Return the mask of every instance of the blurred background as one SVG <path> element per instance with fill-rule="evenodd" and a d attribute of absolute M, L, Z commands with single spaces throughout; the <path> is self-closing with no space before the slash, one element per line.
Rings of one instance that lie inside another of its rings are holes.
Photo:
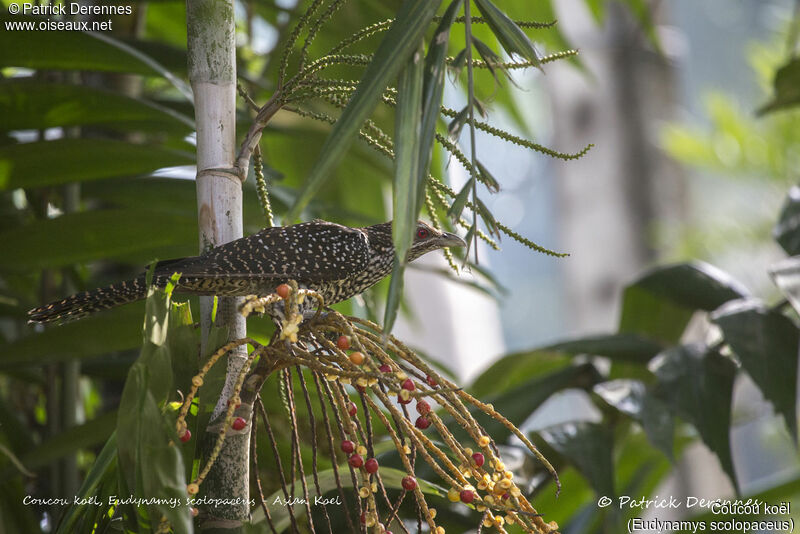
<path fill-rule="evenodd" d="M 575 153 L 593 143 L 584 157 L 566 162 L 477 131 L 477 155 L 502 185 L 499 193 L 482 197 L 499 221 L 538 244 L 570 256 L 554 259 L 505 236 L 498 251 L 480 241 L 477 265 L 454 275 L 441 255 L 427 255 L 407 271 L 404 308 L 393 334 L 438 362 L 475 391 L 522 401 L 539 385 L 544 393 L 514 420 L 527 432 L 544 432 L 541 444 L 566 471 L 564 493 L 556 501 L 529 459 L 520 457 L 509 439 L 509 460 L 541 495 L 542 508 L 570 532 L 618 531 L 620 516 L 598 516 L 597 495 L 626 493 L 724 498 L 770 491 L 773 497 L 788 498 L 800 491 L 796 441 L 759 383 L 740 371 L 731 381 L 730 425 L 718 431 L 731 439 L 715 446 L 696 420 L 675 430 L 674 458 L 646 442 L 654 430 L 638 419 L 622 431 L 592 386 L 605 380 L 634 377 L 649 387 L 659 373 L 640 364 L 633 372 L 602 350 L 554 348 L 559 342 L 620 331 L 624 292 L 647 268 L 700 260 L 731 274 L 730 291 L 774 302 L 780 298 L 767 269 L 785 255 L 771 235 L 786 194 L 798 178 L 800 129 L 796 110 L 760 116 L 756 112 L 772 98 L 774 73 L 795 53 L 798 4 L 790 0 L 673 0 L 669 1 L 501 0 L 498 4 L 515 19 L 559 22 L 556 28 L 527 31 L 541 55 L 578 48 L 579 57 L 510 72 L 513 83 L 481 73 L 478 86 L 493 125 L 562 153 Z M 115 422 L 113 407 L 128 367 L 136 356 L 142 307 L 131 306 L 58 330 L 34 330 L 24 324 L 24 310 L 65 294 L 131 276 L 152 260 L 196 253 L 192 106 L 185 96 L 185 9 L 182 2 L 134 2 L 133 15 L 114 19 L 113 44 L 83 33 L 0 31 L 0 243 L 1 425 L 5 474 L 14 477 L 0 508 L 7 518 L 28 514 L 43 531 L 51 530 L 54 510 L 19 509 L 12 504 L 20 494 L 72 493 Z M 353 225 L 369 225 L 390 218 L 392 163 L 365 144 L 355 144 L 337 174 L 303 214 Z M 239 78 L 260 103 L 273 91 L 279 44 L 299 14 L 294 0 L 237 2 Z M 330 127 L 284 110 L 269 124 L 262 142 L 270 194 L 278 220 L 293 201 Z M 347 2 L 310 48 L 316 55 L 364 26 L 391 17 L 398 2 Z M 464 168 L 437 144 L 433 172 L 458 192 L 468 177 Z M 708 342 L 720 334 L 700 312 L 668 343 Z M 387 283 L 341 310 L 379 318 Z M 253 181 L 245 185 L 245 232 L 265 226 Z M 458 111 L 467 102 L 461 78 L 448 75 L 444 105 Z M 583 443 L 596 439 L 594 450 L 568 448 L 553 428 L 573 429 Z M 556 387 L 547 373 L 568 368 L 584 371 Z M 517 373 L 515 358 L 541 370 L 498 381 L 498 373 Z M 392 133 L 392 108 L 376 109 L 375 123 Z M 47 474 L 47 483 L 20 475 L 13 455 L 29 470 Z M 359 66 L 341 65 L 332 69 L 336 76 L 358 79 Z M 257 337 L 269 337 L 271 326 L 249 320 L 249 330 Z M 683 509 L 658 513 L 659 520 L 692 516 L 695 512 Z M 240 104 L 240 135 L 252 119 Z M 358 44 L 352 53 L 367 53 L 377 40 Z M 734 469 L 718 460 L 727 446 Z M 465 127 L 457 141 L 466 150 L 469 135 Z M 672 451 L 673 418 L 669 417 L 669 446 Z M 606 462 L 600 473 L 589 464 Z M 729 278 L 713 273 L 722 286 Z"/>

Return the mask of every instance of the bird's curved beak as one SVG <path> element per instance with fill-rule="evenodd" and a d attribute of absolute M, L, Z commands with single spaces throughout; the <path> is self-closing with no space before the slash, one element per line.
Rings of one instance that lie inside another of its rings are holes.
<path fill-rule="evenodd" d="M 443 247 L 465 247 L 467 244 L 462 238 L 455 234 L 443 232 L 439 240 Z"/>

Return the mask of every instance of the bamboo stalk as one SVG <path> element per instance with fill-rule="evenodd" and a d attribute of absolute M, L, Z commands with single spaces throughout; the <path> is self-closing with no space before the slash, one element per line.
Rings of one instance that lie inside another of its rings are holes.
<path fill-rule="evenodd" d="M 242 188 L 239 174 L 234 170 L 236 81 L 234 5 L 232 0 L 191 0 L 186 3 L 187 13 L 189 79 L 194 93 L 197 131 L 197 193 L 200 252 L 243 236 L 242 209 Z M 201 508 L 200 527 L 238 529 L 249 516 L 249 432 L 230 434 L 202 488 L 204 496 L 240 503 L 220 506 L 207 505 Z M 235 381 L 247 357 L 245 348 L 241 347 L 229 353 L 226 383 L 203 440 L 203 454 L 207 457 L 218 433 L 218 418 L 222 416 Z M 230 340 L 246 336 L 245 320 L 237 313 L 238 299 L 221 298 L 218 305 L 217 324 L 227 326 Z M 201 297 L 202 354 L 207 352 L 206 344 L 211 323 L 213 300 Z M 237 414 L 249 420 L 253 414 L 250 408 L 247 414 Z"/>

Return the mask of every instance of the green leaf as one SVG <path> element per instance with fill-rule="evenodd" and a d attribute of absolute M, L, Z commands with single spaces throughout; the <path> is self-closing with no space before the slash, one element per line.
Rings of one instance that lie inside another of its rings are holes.
<path fill-rule="evenodd" d="M 500 184 L 488 170 L 480 161 L 476 161 L 476 165 L 478 169 L 479 173 L 483 178 L 482 182 L 486 185 L 487 189 L 492 193 L 498 193 L 500 190 Z"/>
<path fill-rule="evenodd" d="M 88 499 L 99 494 L 98 490 L 102 483 L 108 480 L 115 470 L 117 455 L 116 433 L 112 432 L 106 443 L 92 465 L 77 494 L 79 498 Z M 56 534 L 66 534 L 75 532 L 75 523 L 85 513 L 95 507 L 88 504 L 71 505 L 64 513 L 57 527 Z"/>
<path fill-rule="evenodd" d="M 39 445 L 20 457 L 23 464 L 27 469 L 36 470 L 58 459 L 70 454 L 75 454 L 78 450 L 92 447 L 107 440 L 113 431 L 117 416 L 117 412 L 109 412 L 84 423 L 66 430 L 45 440 Z"/>
<path fill-rule="evenodd" d="M 722 468 L 739 491 L 733 464 L 730 445 L 731 415 L 733 383 L 736 373 L 736 366 L 732 361 L 700 344 L 693 344 L 675 347 L 663 352 L 652 361 L 649 368 L 657 377 L 655 394 L 666 401 L 671 409 L 696 428 L 703 441 L 718 458 Z"/>
<path fill-rule="evenodd" d="M 556 343 L 539 349 L 543 351 L 567 353 L 575 355 L 580 354 L 587 354 L 606 357 L 616 360 L 629 361 L 640 363 L 645 363 L 664 349 L 664 345 L 658 342 L 636 334 L 620 333 L 585 337 Z"/>
<path fill-rule="evenodd" d="M 665 454 L 669 459 L 673 459 L 674 423 L 673 417 L 665 404 L 649 392 L 643 382 L 637 380 L 619 379 L 596 384 L 593 391 L 605 402 L 622 413 L 629 416 L 641 425 L 651 443 Z"/>
<path fill-rule="evenodd" d="M 679 339 L 695 310 L 712 311 L 728 300 L 737 299 L 747 295 L 747 291 L 742 285 L 720 270 L 704 262 L 684 263 L 658 267 L 648 271 L 624 290 L 619 331 L 625 333 L 638 333 L 666 343 L 676 343 Z"/>
<path fill-rule="evenodd" d="M 166 167 L 194 164 L 194 157 L 190 154 L 151 145 L 142 145 L 106 139 L 62 139 L 51 141 L 46 141 L 0 146 L 0 191 L 22 187 L 29 188 L 107 178 L 141 175 Z"/>
<path fill-rule="evenodd" d="M 384 327 L 383 325 L 384 336 L 388 336 L 396 319 L 402 297 L 403 287 L 403 276 L 404 266 L 396 257 L 394 260 L 384 316 Z"/>
<path fill-rule="evenodd" d="M 800 187 L 794 185 L 789 191 L 780 213 L 777 223 L 773 229 L 773 237 L 788 255 L 800 255 Z"/>
<path fill-rule="evenodd" d="M 510 55 L 516 54 L 531 62 L 538 67 L 539 65 L 539 58 L 533 45 L 529 38 L 519 26 L 489 0 L 475 0 L 476 4 L 486 20 L 491 29 L 503 47 Z"/>
<path fill-rule="evenodd" d="M 773 82 L 774 92 L 772 99 L 758 110 L 758 114 L 762 115 L 771 112 L 796 106 L 800 103 L 800 58 L 793 58 L 789 62 L 778 69 Z"/>
<path fill-rule="evenodd" d="M 590 389 L 601 379 L 597 370 L 590 362 L 582 365 L 571 366 L 518 383 L 515 387 L 506 390 L 499 394 L 491 394 L 481 397 L 483 401 L 492 403 L 495 409 L 515 425 L 520 426 L 537 409 L 554 394 L 562 390 L 572 388 Z M 504 443 L 511 435 L 510 431 L 501 423 L 480 412 L 475 412 L 474 417 L 485 430 L 487 434 L 492 436 L 498 443 Z M 460 435 L 461 431 L 456 431 L 456 435 Z"/>
<path fill-rule="evenodd" d="M 162 412 L 161 408 L 168 400 L 173 389 L 172 354 L 167 340 L 171 326 L 169 319 L 170 298 L 165 292 L 151 288 L 146 303 L 144 342 L 139 358 L 132 366 L 124 387 L 120 404 L 117 426 L 119 467 L 123 480 L 121 486 L 133 492 L 133 496 L 146 498 L 158 495 L 164 502 L 145 507 L 136 507 L 135 516 L 141 526 L 157 521 L 163 516 L 171 523 L 174 530 L 179 533 L 193 532 L 189 507 L 183 506 L 171 507 L 168 503 L 171 498 L 183 503 L 186 495 L 185 469 L 180 449 L 174 445 L 177 436 L 173 425 Z M 134 507 L 122 507 L 130 510 Z"/>
<path fill-rule="evenodd" d="M 744 368 L 759 388 L 764 396 L 773 404 L 777 412 L 783 415 L 791 436 L 797 443 L 797 424 L 796 407 L 798 362 L 797 358 L 800 345 L 800 335 L 796 326 L 789 318 L 776 311 L 771 311 L 758 302 L 752 301 L 732 301 L 715 311 L 711 318 L 722 330 L 725 341 L 738 357 Z"/>
<path fill-rule="evenodd" d="M 567 459 L 587 480 L 598 495 L 615 496 L 614 486 L 613 435 L 611 428 L 607 425 L 585 422 L 577 422 L 560 425 L 537 432 L 550 446 Z"/>
<path fill-rule="evenodd" d="M 87 86 L 43 82 L 37 79 L 9 79 L 0 83 L 0 115 L 4 118 L 2 128 L 6 130 L 36 129 L 41 130 L 54 127 L 85 125 L 99 125 L 127 131 L 141 130 L 163 134 L 167 133 L 183 137 L 194 130 L 194 120 L 163 106 L 117 93 Z"/>
<path fill-rule="evenodd" d="M 39 333 L 33 333 L 7 344 L 0 346 L 0 370 L 30 366 L 40 366 L 47 363 L 77 359 L 89 358 L 117 351 L 127 350 L 138 347 L 141 343 L 141 324 L 143 308 L 140 304 L 131 304 L 75 322 L 46 329 Z"/>
<path fill-rule="evenodd" d="M 161 253 L 179 257 L 191 254 L 196 248 L 196 222 L 191 216 L 148 211 L 143 209 L 122 209 L 71 213 L 52 219 L 38 220 L 26 225 L 9 230 L 0 234 L 5 251 L 0 257 L 0 271 L 14 272 L 72 264 L 78 262 L 109 259 L 138 259 L 142 265 L 156 258 Z M 171 259 L 166 256 L 157 259 Z"/>
<path fill-rule="evenodd" d="M 441 0 L 406 0 L 402 5 L 395 19 L 374 55 L 350 101 L 328 136 L 299 196 L 287 215 L 286 220 L 290 222 L 295 220 L 311 199 L 318 191 L 344 157 L 346 152 L 358 134 L 361 126 L 371 113 L 385 89 L 397 75 L 414 52 L 437 10 Z"/>
<path fill-rule="evenodd" d="M 191 101 L 191 93 L 186 84 L 172 74 L 154 59 L 130 45 L 122 42 L 100 32 L 89 33 L 78 31 L 35 31 L 0 31 L 0 65 L 53 70 L 79 70 L 113 72 L 124 72 L 149 76 L 160 76 L 169 80 L 187 99 Z M 0 15 L 0 23 L 7 24 L 30 23 L 37 24 L 43 21 L 38 17 L 19 15 L 12 16 L 3 11 Z"/>
<path fill-rule="evenodd" d="M 472 189 L 474 181 L 474 178 L 470 178 L 464 185 L 457 195 L 448 211 L 448 216 L 454 219 L 458 219 L 463 211 Z M 464 239 L 469 243 L 470 239 Z"/>
<path fill-rule="evenodd" d="M 474 379 L 473 383 L 469 386 L 468 391 L 477 398 L 483 398 L 488 395 L 504 392 L 528 380 L 571 366 L 571 359 L 562 355 L 536 350 L 508 354 L 499 359 Z"/>
<path fill-rule="evenodd" d="M 401 71 L 398 82 L 398 92 L 395 123 L 395 148 L 393 194 L 393 218 L 392 231 L 396 258 L 399 262 L 395 270 L 400 276 L 413 240 L 419 212 L 421 206 L 420 197 L 421 184 L 419 179 L 421 148 L 420 142 L 424 68 L 423 64 L 422 45 L 409 59 L 405 68 Z M 387 306 L 387 317 L 390 310 Z"/>

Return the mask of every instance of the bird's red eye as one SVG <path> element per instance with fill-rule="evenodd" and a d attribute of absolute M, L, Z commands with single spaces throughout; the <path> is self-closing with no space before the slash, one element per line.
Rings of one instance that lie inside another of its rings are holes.
<path fill-rule="evenodd" d="M 419 228 L 416 233 L 417 238 L 421 239 L 425 239 L 429 236 L 429 232 L 427 229 L 423 228 Z"/>

